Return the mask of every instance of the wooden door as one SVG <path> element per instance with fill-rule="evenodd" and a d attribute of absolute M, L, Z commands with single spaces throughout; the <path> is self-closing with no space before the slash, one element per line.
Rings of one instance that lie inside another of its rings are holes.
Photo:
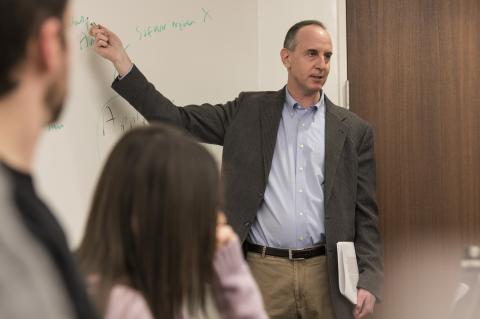
<path fill-rule="evenodd" d="M 385 301 L 377 307 L 375 318 L 444 318 L 457 280 L 458 264 L 466 244 L 480 242 L 480 0 L 400 0 L 396 1 L 374 0 L 347 0 L 347 35 L 348 77 L 350 84 L 350 108 L 374 126 L 378 183 L 378 200 L 385 247 Z"/>

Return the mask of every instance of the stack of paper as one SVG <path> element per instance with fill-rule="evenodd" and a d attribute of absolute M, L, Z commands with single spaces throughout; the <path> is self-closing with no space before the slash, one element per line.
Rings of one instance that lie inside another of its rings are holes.
<path fill-rule="evenodd" d="M 358 303 L 357 302 L 357 285 L 359 277 L 359 274 L 356 256 L 355 249 L 353 242 L 338 242 L 337 245 L 338 267 L 339 279 L 339 284 L 340 292 L 349 300 L 354 304 Z"/>

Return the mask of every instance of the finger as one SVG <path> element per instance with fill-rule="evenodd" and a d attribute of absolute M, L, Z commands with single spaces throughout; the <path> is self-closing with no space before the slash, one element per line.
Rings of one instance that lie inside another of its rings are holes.
<path fill-rule="evenodd" d="M 88 31 L 89 35 L 95 37 L 95 36 L 97 32 L 96 28 L 97 29 L 95 26 L 91 26 Z"/>
<path fill-rule="evenodd" d="M 223 240 L 229 236 L 231 235 L 229 234 L 233 231 L 230 226 L 222 224 L 219 224 L 217 227 L 217 236 L 218 238 Z"/>
<path fill-rule="evenodd" d="M 227 223 L 227 220 L 225 214 L 223 212 L 219 212 L 217 215 L 217 224 L 222 224 L 222 225 Z"/>
<path fill-rule="evenodd" d="M 360 317 L 361 312 L 361 308 L 359 308 L 355 307 L 353 313 L 355 319 L 359 319 Z"/>
<path fill-rule="evenodd" d="M 217 248 L 221 248 L 235 238 L 235 234 L 233 230 L 230 226 L 226 225 L 219 225 L 221 226 L 217 226 L 217 231 L 216 235 L 217 243 Z"/>
<path fill-rule="evenodd" d="M 371 300 L 366 300 L 364 303 L 362 308 L 359 314 L 359 318 L 362 318 L 372 313 L 373 313 L 373 309 L 374 305 Z"/>
<path fill-rule="evenodd" d="M 358 318 L 362 318 L 372 313 L 373 311 L 373 309 L 372 309 L 367 306 L 365 306 L 365 308 L 364 306 L 358 316 Z"/>
<path fill-rule="evenodd" d="M 89 35 L 90 35 L 94 37 L 98 34 L 101 33 L 103 33 L 102 29 L 97 25 L 92 25 L 89 30 Z"/>
<path fill-rule="evenodd" d="M 96 42 L 96 46 L 99 47 L 104 48 L 108 47 L 109 43 L 108 45 L 108 42 L 101 40 L 97 40 Z"/>
<path fill-rule="evenodd" d="M 95 39 L 95 40 L 97 43 L 103 41 L 101 42 L 109 43 L 108 38 L 102 38 L 98 37 L 96 38 Z"/>
<path fill-rule="evenodd" d="M 99 24 L 98 26 L 102 31 L 105 35 L 109 36 L 111 32 L 109 29 L 104 26 Z"/>
<path fill-rule="evenodd" d="M 218 226 L 217 228 L 216 235 L 216 248 L 219 249 L 223 247 L 224 246 L 225 238 L 225 231 L 222 226 Z"/>
<path fill-rule="evenodd" d="M 95 36 L 97 40 L 102 40 L 108 42 L 109 38 L 105 35 L 101 33 L 97 33 L 97 35 Z"/>
<path fill-rule="evenodd" d="M 365 300 L 364 296 L 361 294 L 360 293 L 357 297 L 357 303 L 354 309 L 354 314 L 355 318 L 359 318 L 361 313 L 364 306 Z"/>

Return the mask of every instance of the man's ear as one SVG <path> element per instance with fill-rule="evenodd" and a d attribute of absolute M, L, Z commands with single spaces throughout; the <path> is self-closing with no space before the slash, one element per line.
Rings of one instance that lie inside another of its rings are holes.
<path fill-rule="evenodd" d="M 284 48 L 282 48 L 280 52 L 280 54 L 282 62 L 287 69 L 287 71 L 290 67 L 290 51 L 288 49 Z"/>
<path fill-rule="evenodd" d="M 37 39 L 38 61 L 39 68 L 48 72 L 54 71 L 58 69 L 61 63 L 60 55 L 62 50 L 62 38 L 61 40 L 62 25 L 61 21 L 57 18 L 49 18 L 41 24 Z"/>

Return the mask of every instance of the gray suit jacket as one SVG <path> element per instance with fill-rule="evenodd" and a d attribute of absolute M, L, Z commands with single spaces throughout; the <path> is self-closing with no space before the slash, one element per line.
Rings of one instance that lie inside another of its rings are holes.
<path fill-rule="evenodd" d="M 40 318 L 63 319 L 76 318 L 71 302 L 68 297 L 68 293 L 60 275 L 49 253 L 24 225 L 21 215 L 16 204 L 10 175 L 0 162 L 0 259 L 1 263 L 0 272 L 0 318 Z"/>
<path fill-rule="evenodd" d="M 178 107 L 160 93 L 146 79 L 136 67 L 120 81 L 116 79 L 111 86 L 149 121 L 158 121 L 167 122 L 183 128 L 204 142 L 223 146 L 222 175 L 224 179 L 226 211 L 229 223 L 244 241 L 255 218 L 258 208 L 262 204 L 270 170 L 285 97 L 285 89 L 275 92 L 243 92 L 235 100 L 219 105 L 204 104 Z M 352 318 L 352 305 L 339 293 L 336 243 L 340 241 L 354 241 L 360 274 L 358 286 L 367 289 L 380 299 L 383 276 L 383 256 L 381 240 L 378 228 L 378 215 L 375 197 L 375 167 L 372 129 L 366 122 L 347 110 L 336 106 L 326 98 L 326 134 L 325 183 L 324 187 L 327 258 L 332 301 L 337 318 Z"/>

